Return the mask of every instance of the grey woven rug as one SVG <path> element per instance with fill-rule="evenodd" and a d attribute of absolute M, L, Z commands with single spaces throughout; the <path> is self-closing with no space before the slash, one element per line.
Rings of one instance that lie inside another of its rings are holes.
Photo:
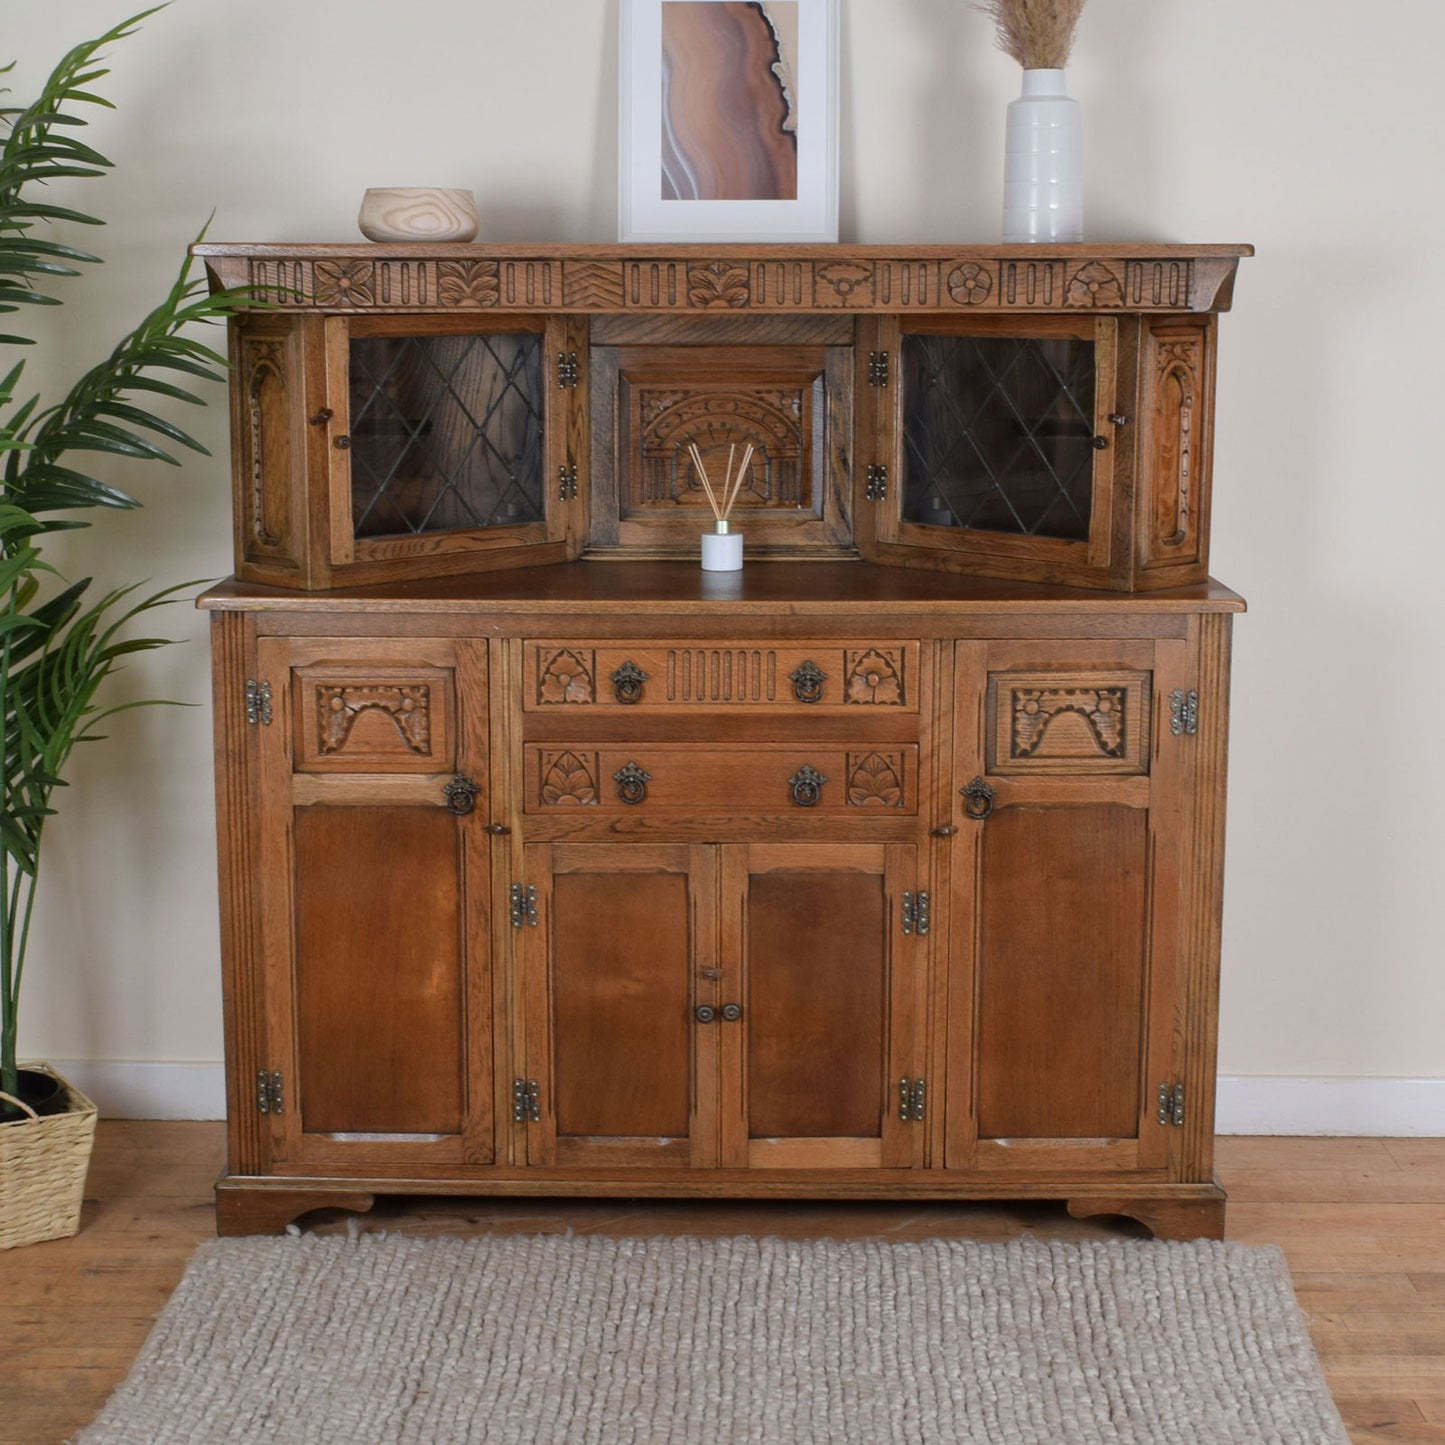
<path fill-rule="evenodd" d="M 1149 1243 L 798 1242 L 775 1239 L 528 1237 L 432 1240 L 367 1235 L 218 1241 L 199 1250 L 131 1374 L 79 1445 L 474 1445 L 743 1445 L 956 1445 L 1349 1445 L 1309 1344 L 1279 1251 L 1232 1245 Z"/>

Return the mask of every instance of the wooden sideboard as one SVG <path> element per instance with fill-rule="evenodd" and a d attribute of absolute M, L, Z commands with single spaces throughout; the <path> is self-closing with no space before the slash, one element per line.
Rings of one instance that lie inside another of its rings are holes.
<path fill-rule="evenodd" d="M 258 285 L 276 304 L 233 328 L 237 578 L 212 590 L 230 1155 L 217 1197 L 221 1232 L 278 1229 L 306 1210 L 413 1193 L 1059 1198 L 1078 1214 L 1130 1214 L 1169 1238 L 1222 1234 L 1224 1197 L 1212 1174 L 1212 1132 L 1230 625 L 1242 601 L 1206 577 L 1215 326 L 1244 248 L 1033 249 L 200 247 L 219 283 Z M 741 573 L 702 574 L 695 559 L 702 507 L 676 454 L 691 440 L 715 449 L 751 441 L 762 460 L 740 515 L 750 557 Z"/>

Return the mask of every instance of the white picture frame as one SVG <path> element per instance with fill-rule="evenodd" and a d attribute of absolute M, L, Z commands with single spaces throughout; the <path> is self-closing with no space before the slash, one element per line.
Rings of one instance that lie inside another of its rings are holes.
<path fill-rule="evenodd" d="M 620 0 L 619 89 L 619 237 L 622 242 L 836 242 L 838 238 L 838 0 L 795 0 L 797 24 L 796 89 L 796 196 L 791 199 L 680 199 L 663 197 L 663 4 L 720 5 L 727 0 Z"/>

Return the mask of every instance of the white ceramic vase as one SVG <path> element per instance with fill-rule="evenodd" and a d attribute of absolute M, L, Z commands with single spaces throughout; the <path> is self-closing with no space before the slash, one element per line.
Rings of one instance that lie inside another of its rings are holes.
<path fill-rule="evenodd" d="M 1076 242 L 1083 240 L 1082 163 L 1082 129 L 1080 105 L 1066 94 L 1065 73 L 1062 69 L 1023 70 L 1021 96 L 1007 107 L 1002 238 L 1005 243 Z"/>
<path fill-rule="evenodd" d="M 701 566 L 704 571 L 720 572 L 741 570 L 743 563 L 743 533 L 731 531 L 726 521 L 716 523 L 714 531 L 703 533 L 701 539 Z"/>

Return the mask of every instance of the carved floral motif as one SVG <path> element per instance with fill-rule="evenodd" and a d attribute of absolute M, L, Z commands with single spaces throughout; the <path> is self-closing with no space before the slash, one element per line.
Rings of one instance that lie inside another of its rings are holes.
<path fill-rule="evenodd" d="M 328 685 L 317 688 L 318 751 L 322 755 L 336 753 L 346 745 L 358 715 L 369 710 L 378 710 L 386 714 L 395 726 L 399 736 L 411 752 L 423 756 L 430 753 L 430 688 L 424 685 L 406 686 L 354 686 Z"/>
<path fill-rule="evenodd" d="M 375 268 L 373 262 L 361 260 L 316 261 L 313 272 L 315 303 L 323 307 L 368 306 L 375 303 Z"/>
<path fill-rule="evenodd" d="M 1114 271 L 1100 261 L 1091 261 L 1075 272 L 1067 287 L 1066 300 L 1068 305 L 1089 307 L 1122 306 L 1124 298 L 1122 283 Z"/>
<path fill-rule="evenodd" d="M 721 305 L 731 308 L 746 308 L 750 302 L 749 274 L 746 267 L 721 261 L 701 263 L 690 263 L 687 268 L 688 299 L 690 306 L 704 308 Z"/>
<path fill-rule="evenodd" d="M 267 526 L 265 483 L 265 435 L 268 409 L 264 403 L 264 395 L 269 386 L 285 392 L 285 344 L 280 340 L 247 342 L 247 354 L 250 364 L 246 390 L 246 400 L 251 470 L 252 510 L 252 531 L 255 542 L 266 547 L 276 547 L 282 537 Z"/>
<path fill-rule="evenodd" d="M 897 756 L 872 752 L 865 755 L 848 754 L 849 778 L 847 792 L 849 805 L 863 807 L 873 805 L 887 807 L 900 807 L 903 803 L 902 775 Z"/>
<path fill-rule="evenodd" d="M 495 307 L 500 300 L 499 269 L 496 261 L 442 261 L 437 266 L 437 295 L 443 304 L 450 307 Z"/>
<path fill-rule="evenodd" d="M 946 283 L 950 295 L 959 305 L 977 305 L 985 301 L 992 291 L 993 279 L 988 270 L 976 263 L 966 263 L 955 267 L 949 274 Z"/>
<path fill-rule="evenodd" d="M 595 782 L 597 767 L 596 754 L 590 755 L 590 763 L 573 751 L 565 751 L 558 754 L 543 753 L 541 759 L 541 801 L 548 806 L 582 805 L 597 805 L 598 799 Z"/>
<path fill-rule="evenodd" d="M 1010 757 L 1027 759 L 1036 753 L 1051 723 L 1061 714 L 1074 713 L 1084 719 L 1101 754 L 1110 759 L 1124 756 L 1126 688 L 1118 687 L 1082 690 L 1016 689 L 1012 695 L 1013 718 L 1011 736 Z"/>
<path fill-rule="evenodd" d="M 870 649 L 861 652 L 849 651 L 846 655 L 848 671 L 844 687 L 844 696 L 847 703 L 867 705 L 894 706 L 902 705 L 905 700 L 903 679 L 900 661 L 896 654 Z"/>
<path fill-rule="evenodd" d="M 591 660 L 571 649 L 564 649 L 551 654 L 539 653 L 538 702 L 545 705 L 588 704 L 594 701 L 594 686 Z"/>

